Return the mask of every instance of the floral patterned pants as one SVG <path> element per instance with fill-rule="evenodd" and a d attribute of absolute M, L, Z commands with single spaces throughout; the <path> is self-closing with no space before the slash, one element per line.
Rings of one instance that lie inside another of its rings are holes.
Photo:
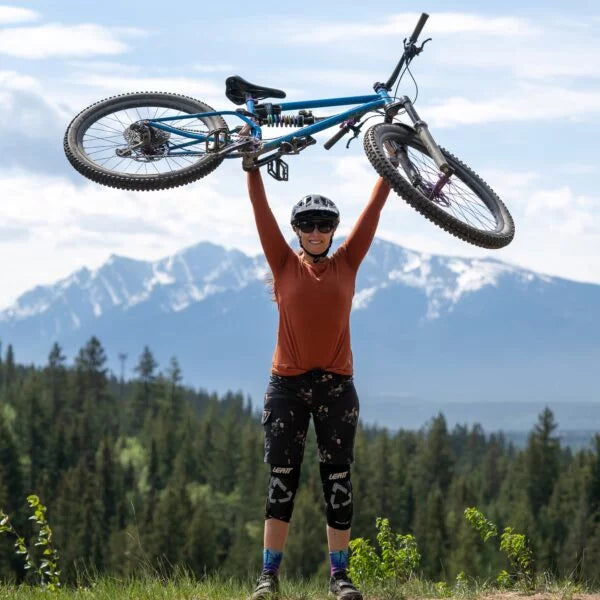
<path fill-rule="evenodd" d="M 262 421 L 265 431 L 265 451 L 264 462 L 277 465 L 301 465 L 310 417 L 313 416 L 318 448 L 318 458 L 321 463 L 340 465 L 353 463 L 354 441 L 359 413 L 359 402 L 352 376 L 337 374 L 321 370 L 314 370 L 295 376 L 283 376 L 272 374 L 265 394 Z"/>

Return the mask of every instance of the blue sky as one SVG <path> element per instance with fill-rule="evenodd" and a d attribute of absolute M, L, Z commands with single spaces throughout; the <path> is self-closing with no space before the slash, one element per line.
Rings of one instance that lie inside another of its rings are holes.
<path fill-rule="evenodd" d="M 401 52 L 402 38 L 411 31 L 421 10 L 432 15 L 423 34 L 434 39 L 412 65 L 420 88 L 417 107 L 439 141 L 481 174 L 504 199 L 516 219 L 517 235 L 511 246 L 499 251 L 483 251 L 455 239 L 418 216 L 397 197 L 391 197 L 380 220 L 379 236 L 419 251 L 466 256 L 490 256 L 548 274 L 600 283 L 600 194 L 598 190 L 600 121 L 600 10 L 595 2 L 433 2 L 412 4 L 410 13 L 398 2 L 252 2 L 252 14 L 245 16 L 243 2 L 213 3 L 106 0 L 102 3 L 60 0 L 0 4 L 0 257 L 0 309 L 35 284 L 53 282 L 82 266 L 97 267 L 113 253 L 154 260 L 204 239 L 251 253 L 260 252 L 240 164 L 227 163 L 205 179 L 180 189 L 145 194 L 112 190 L 88 182 L 71 169 L 62 152 L 62 137 L 69 120 L 88 104 L 108 96 L 129 91 L 156 90 L 188 94 L 223 110 L 233 107 L 224 96 L 224 78 L 235 73 L 255 83 L 286 90 L 290 100 L 371 93 L 373 82 L 387 78 Z M 368 196 L 376 177 L 362 150 L 362 141 L 355 141 L 348 151 L 341 142 L 328 153 L 320 144 L 289 160 L 290 182 L 267 181 L 267 190 L 277 219 L 285 229 L 291 204 L 306 193 L 320 192 L 334 199 L 342 208 L 341 234 L 349 230 Z M 413 87 L 407 79 L 403 92 L 412 95 Z"/>

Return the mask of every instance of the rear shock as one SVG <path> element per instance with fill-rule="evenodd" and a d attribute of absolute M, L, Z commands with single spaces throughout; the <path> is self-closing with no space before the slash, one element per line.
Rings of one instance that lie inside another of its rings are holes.
<path fill-rule="evenodd" d="M 314 116 L 310 110 L 301 110 L 296 114 L 282 114 L 280 105 L 268 103 L 255 105 L 255 115 L 258 119 L 259 125 L 270 127 L 301 127 L 316 123 L 320 118 Z"/>

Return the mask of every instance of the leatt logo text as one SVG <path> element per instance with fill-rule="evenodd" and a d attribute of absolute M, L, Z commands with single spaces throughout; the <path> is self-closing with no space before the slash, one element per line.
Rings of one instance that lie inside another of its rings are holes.
<path fill-rule="evenodd" d="M 273 473 L 282 474 L 289 474 L 293 469 L 293 467 L 286 468 L 284 467 L 274 467 L 273 469 Z"/>
<path fill-rule="evenodd" d="M 328 478 L 330 480 L 335 480 L 345 478 L 348 472 L 347 470 L 346 472 L 342 472 L 338 473 L 330 474 Z"/>

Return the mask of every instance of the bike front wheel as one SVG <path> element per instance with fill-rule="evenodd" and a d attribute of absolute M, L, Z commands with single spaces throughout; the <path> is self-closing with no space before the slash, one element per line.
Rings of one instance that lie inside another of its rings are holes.
<path fill-rule="evenodd" d="M 499 249 L 509 244 L 514 236 L 514 222 L 505 205 L 485 181 L 460 160 L 442 148 L 443 155 L 454 172 L 446 182 L 437 166 L 413 129 L 404 125 L 380 123 L 371 127 L 366 133 L 364 139 L 365 151 L 372 165 L 382 178 L 417 211 L 443 229 L 466 242 L 489 249 Z"/>
<path fill-rule="evenodd" d="M 211 107 L 197 100 L 177 94 L 144 92 L 119 95 L 93 104 L 77 115 L 67 128 L 64 139 L 64 149 L 69 162 L 78 172 L 97 183 L 116 188 L 146 191 L 170 188 L 190 183 L 210 173 L 222 162 L 223 158 L 206 151 L 206 144 L 200 141 L 196 142 L 183 134 L 186 131 L 207 136 L 211 131 L 227 129 L 227 125 L 222 117 L 217 116 L 176 119 L 191 114 L 213 112 Z M 164 117 L 176 117 L 169 124 L 182 130 L 182 134 L 164 131 L 147 125 L 147 121 Z"/>

